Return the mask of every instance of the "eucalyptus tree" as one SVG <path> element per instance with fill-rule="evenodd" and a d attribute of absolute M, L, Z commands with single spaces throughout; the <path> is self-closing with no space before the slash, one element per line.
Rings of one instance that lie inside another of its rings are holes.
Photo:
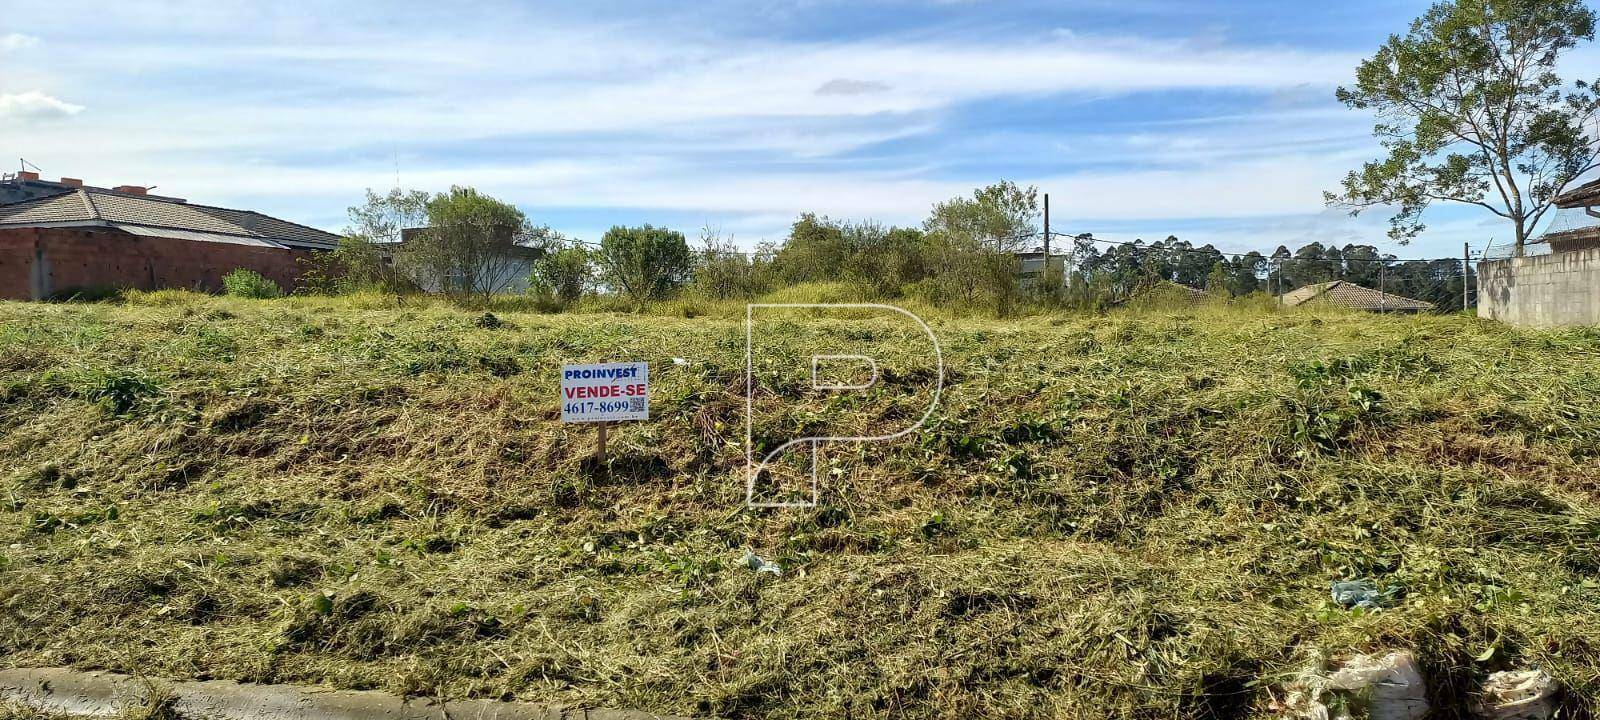
<path fill-rule="evenodd" d="M 1563 54 L 1595 35 L 1596 15 L 1580 0 L 1457 0 L 1435 4 L 1402 35 L 1394 35 L 1357 68 L 1355 85 L 1338 89 L 1337 98 L 1351 108 L 1373 111 L 1379 119 L 1373 130 L 1387 154 L 1348 174 L 1339 192 L 1324 193 L 1328 204 L 1348 207 L 1353 215 L 1370 208 L 1392 209 L 1389 236 L 1403 243 L 1425 230 L 1421 214 L 1434 202 L 1459 203 L 1479 208 L 1507 220 L 1518 255 L 1562 188 L 1596 165 L 1595 117 L 1600 105 L 1593 83 L 1563 81 L 1556 72 Z"/>

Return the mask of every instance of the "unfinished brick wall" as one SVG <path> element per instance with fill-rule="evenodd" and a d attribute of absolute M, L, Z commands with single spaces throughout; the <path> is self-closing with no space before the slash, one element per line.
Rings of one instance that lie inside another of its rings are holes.
<path fill-rule="evenodd" d="M 139 236 L 108 228 L 0 228 L 0 299 L 42 299 L 79 290 L 106 288 L 158 289 L 173 288 L 220 292 L 222 276 L 237 268 L 249 268 L 278 283 L 287 291 L 297 287 L 305 267 L 298 261 L 316 252 L 178 239 Z"/>

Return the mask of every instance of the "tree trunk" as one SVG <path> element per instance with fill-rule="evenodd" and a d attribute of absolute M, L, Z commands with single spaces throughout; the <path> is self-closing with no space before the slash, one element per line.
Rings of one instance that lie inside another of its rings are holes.
<path fill-rule="evenodd" d="M 1527 233 L 1524 219 L 1519 218 L 1515 220 L 1515 239 L 1514 256 L 1519 258 L 1525 256 L 1525 245 L 1527 237 Z"/>

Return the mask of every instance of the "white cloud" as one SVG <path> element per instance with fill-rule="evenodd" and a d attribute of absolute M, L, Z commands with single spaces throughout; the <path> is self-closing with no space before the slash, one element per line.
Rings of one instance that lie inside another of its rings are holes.
<path fill-rule="evenodd" d="M 51 64 L 54 73 L 92 76 L 108 85 L 107 99 L 128 105 L 110 109 L 134 122 L 147 115 L 152 128 L 168 128 L 174 116 L 207 116 L 208 122 L 189 139 L 234 145 L 259 133 L 279 135 L 261 142 L 330 147 L 368 141 L 376 131 L 398 138 L 476 138 L 506 134 L 592 132 L 654 132 L 665 126 L 752 118 L 793 120 L 881 117 L 883 121 L 998 98 L 1068 93 L 1109 94 L 1170 90 L 1227 89 L 1273 92 L 1313 86 L 1330 91 L 1357 61 L 1353 55 L 1268 48 L 1201 47 L 1178 41 L 1078 37 L 1068 41 L 1009 42 L 865 40 L 839 43 L 747 42 L 722 45 L 675 43 L 648 28 L 538 28 L 508 40 L 503 29 L 444 43 L 425 33 L 378 34 L 347 30 L 308 46 L 297 36 L 250 35 L 229 43 L 223 28 L 213 42 L 86 47 Z M 175 96 L 163 78 L 188 79 L 195 67 L 225 67 L 238 82 Z"/>
<path fill-rule="evenodd" d="M 39 38 L 25 34 L 12 32 L 0 36 L 0 51 L 11 51 L 20 50 L 36 46 L 39 42 Z"/>
<path fill-rule="evenodd" d="M 884 92 L 890 89 L 888 85 L 882 82 L 858 80 L 847 78 L 835 78 L 824 83 L 813 92 L 818 95 L 859 95 Z"/>
<path fill-rule="evenodd" d="M 77 114 L 83 110 L 84 106 L 69 103 L 36 90 L 12 94 L 0 94 L 0 117 L 10 117 L 24 119 L 49 119 L 67 117 Z"/>
<path fill-rule="evenodd" d="M 48 64 L 20 53 L 1 79 L 0 114 L 41 118 L 72 116 L 84 108 L 26 88 L 92 88 L 94 109 L 70 124 L 36 122 L 8 129 L 7 139 L 52 168 L 102 184 L 149 183 L 197 201 L 253 207 L 301 220 L 337 216 L 363 189 L 394 183 L 391 147 L 402 148 L 404 184 L 436 190 L 466 182 L 532 208 L 633 208 L 694 216 L 735 229 L 744 243 L 778 231 L 800 210 L 908 224 L 919 222 L 933 203 L 1004 175 L 1051 191 L 1056 217 L 1148 222 L 1152 235 L 1178 218 L 1240 218 L 1319 211 L 1322 191 L 1353 165 L 1348 117 L 1314 117 L 1316 97 L 1326 98 L 1360 58 L 1348 53 L 1080 34 L 1005 39 L 927 34 L 822 42 L 709 37 L 711 31 L 608 21 L 571 26 L 510 5 L 476 19 L 440 7 L 373 23 L 374 9 L 331 4 L 245 6 L 177 1 L 165 13 L 110 4 L 100 25 L 121 29 L 113 38 L 72 34 L 81 19 L 41 8 L 23 26 L 51 38 Z M 1301 116 L 1267 123 L 1248 101 L 1236 103 L 1239 115 L 1192 126 L 1129 125 L 1124 114 L 1096 126 L 1094 106 L 1030 137 L 1007 136 L 1004 117 L 940 141 L 927 155 L 851 156 L 851 150 L 938 134 L 956 112 L 986 104 L 1056 96 L 1095 98 L 1145 92 L 1212 90 L 1282 99 L 1275 112 Z"/>
<path fill-rule="evenodd" d="M 436 190 L 464 182 L 501 197 L 515 199 L 531 207 L 594 208 L 620 207 L 705 213 L 714 216 L 764 215 L 782 217 L 810 211 L 837 217 L 870 219 L 916 225 L 936 201 L 969 193 L 978 181 L 964 178 L 930 179 L 883 171 L 741 172 L 660 159 L 597 158 L 512 164 L 455 165 L 405 169 L 403 184 Z M 1224 164 L 1190 170 L 1117 170 L 1013 177 L 1017 182 L 1036 184 L 1052 193 L 1053 212 L 1062 224 L 1080 218 L 1122 221 L 1150 221 L 1154 226 L 1182 218 L 1242 218 L 1320 210 L 1322 188 L 1331 187 L 1348 164 L 1338 159 L 1300 156 Z M 192 187 L 256 198 L 287 197 L 328 193 L 348 198 L 364 187 L 383 187 L 393 182 L 393 169 L 251 167 L 247 172 L 221 164 L 191 164 L 180 167 L 184 185 L 170 188 L 182 196 Z"/>

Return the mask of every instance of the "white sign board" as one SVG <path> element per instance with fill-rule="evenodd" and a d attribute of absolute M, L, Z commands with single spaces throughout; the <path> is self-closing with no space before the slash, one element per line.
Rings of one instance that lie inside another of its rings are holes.
<path fill-rule="evenodd" d="M 562 421 L 570 423 L 648 420 L 648 362 L 616 363 L 571 365 L 563 365 L 561 385 Z"/>

